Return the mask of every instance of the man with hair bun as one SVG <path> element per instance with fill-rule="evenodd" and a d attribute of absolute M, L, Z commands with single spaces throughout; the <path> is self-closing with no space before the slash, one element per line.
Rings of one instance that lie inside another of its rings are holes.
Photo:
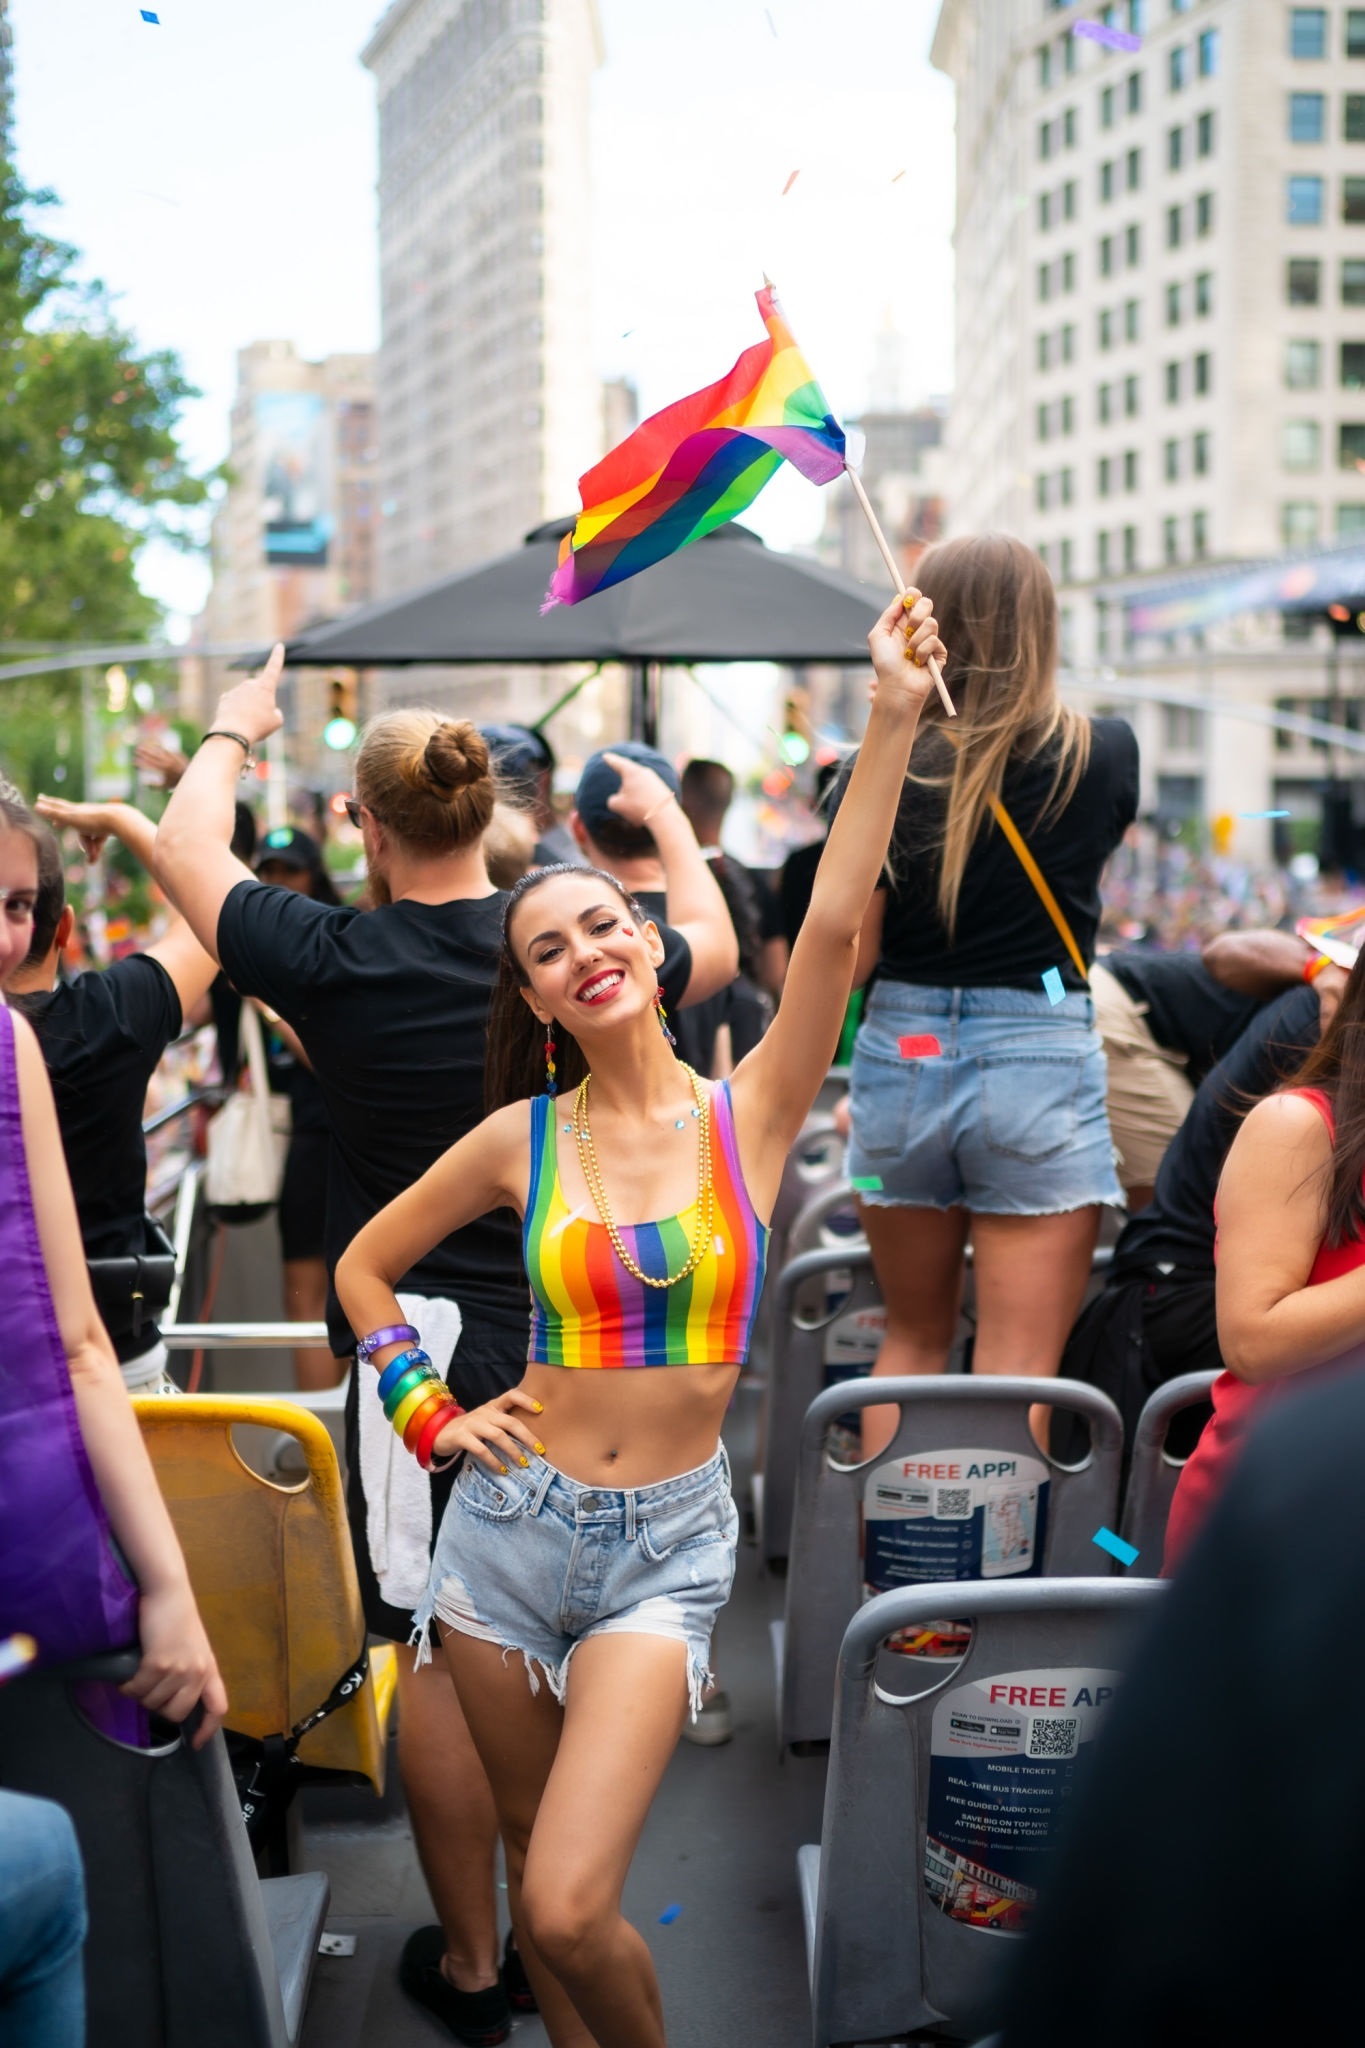
<path fill-rule="evenodd" d="M 284 653 L 277 648 L 263 673 L 228 690 L 162 821 L 155 854 L 158 879 L 241 993 L 262 998 L 297 1033 L 321 1086 L 333 1132 L 325 1253 L 330 1283 L 340 1255 L 362 1227 L 482 1119 L 488 1013 L 501 947 L 505 896 L 489 882 L 482 846 L 498 794 L 488 743 L 473 725 L 421 709 L 390 710 L 369 721 L 358 748 L 348 813 L 362 836 L 375 909 L 329 908 L 293 891 L 264 885 L 229 852 L 233 798 L 244 761 L 282 722 L 274 697 Z M 460 2040 L 492 2044 L 506 2038 L 512 2008 L 534 2009 L 515 1947 L 498 1964 L 494 1872 L 497 1824 L 490 1792 L 445 1667 L 399 1658 L 399 1762 L 417 1848 L 441 1925 L 416 1930 L 403 1953 L 403 1985 Z M 456 1398 L 471 1408 L 501 1393 L 522 1376 L 529 1299 L 515 1214 L 499 1209 L 444 1238 L 399 1280 L 400 1292 Z M 454 1474 L 428 1475 L 401 1448 L 372 1397 L 360 1408 L 353 1374 L 347 1405 L 348 1512 L 367 1624 L 376 1635 L 406 1643 Z M 666 929 L 661 979 L 669 1007 L 710 995 L 734 970 L 695 962 L 686 936 Z M 624 777 L 616 803 L 623 820 L 641 821 L 662 794 L 654 777 L 638 769 Z M 329 1284 L 327 1327 L 335 1356 L 353 1355 L 356 1338 Z"/>

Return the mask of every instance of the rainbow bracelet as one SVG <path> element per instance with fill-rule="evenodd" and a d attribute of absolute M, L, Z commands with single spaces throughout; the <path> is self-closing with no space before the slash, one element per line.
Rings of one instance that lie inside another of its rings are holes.
<path fill-rule="evenodd" d="M 420 1365 L 431 1366 L 429 1355 L 418 1346 L 402 1352 L 391 1361 L 379 1375 L 377 1391 L 382 1402 L 386 1402 L 393 1389 L 409 1370 Z"/>
<path fill-rule="evenodd" d="M 376 1350 L 395 1342 L 418 1343 L 419 1333 L 415 1327 L 404 1323 L 392 1326 L 381 1327 L 360 1340 L 357 1345 L 357 1353 L 362 1358 L 368 1360 Z"/>
<path fill-rule="evenodd" d="M 425 1425 L 413 1449 L 418 1461 L 423 1470 L 429 1471 L 436 1441 L 448 1422 L 465 1412 L 460 1406 L 451 1400 L 447 1406 L 439 1409 Z"/>

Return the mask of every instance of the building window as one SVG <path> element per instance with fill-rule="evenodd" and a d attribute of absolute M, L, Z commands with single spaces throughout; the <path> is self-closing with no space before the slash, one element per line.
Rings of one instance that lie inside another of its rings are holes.
<path fill-rule="evenodd" d="M 1109 535 L 1107 531 L 1100 530 L 1096 535 L 1096 555 L 1097 573 L 1106 574 L 1109 568 Z"/>
<path fill-rule="evenodd" d="M 1284 545 L 1291 548 L 1311 545 L 1319 539 L 1319 509 L 1315 502 L 1303 501 L 1288 501 L 1281 505 L 1281 537 Z"/>
<path fill-rule="evenodd" d="M 1180 470 L 1179 459 L 1179 442 L 1174 439 L 1167 439 L 1164 444 L 1164 477 L 1167 482 L 1179 481 Z"/>
<path fill-rule="evenodd" d="M 1063 54 L 1063 67 L 1067 76 L 1074 75 L 1078 67 L 1079 59 L 1079 47 L 1074 35 L 1068 34 L 1059 39 Z"/>
<path fill-rule="evenodd" d="M 1124 305 L 1124 319 L 1125 339 L 1130 342 L 1137 342 L 1140 337 L 1140 301 L 1130 298 Z"/>
<path fill-rule="evenodd" d="M 1325 8 L 1291 8 L 1289 28 L 1289 53 L 1292 59 L 1315 60 L 1326 58 L 1327 12 Z"/>
<path fill-rule="evenodd" d="M 1345 53 L 1347 57 L 1365 57 L 1365 8 L 1347 8 L 1345 20 Z"/>
<path fill-rule="evenodd" d="M 1286 181 L 1286 222 L 1291 225 L 1321 225 L 1323 214 L 1323 197 L 1324 179 L 1314 175 L 1291 175 Z"/>
<path fill-rule="evenodd" d="M 1168 248 L 1178 248 L 1182 243 L 1183 210 L 1179 205 L 1168 208 L 1166 218 L 1166 243 Z"/>
<path fill-rule="evenodd" d="M 1036 417 L 1035 430 L 1036 438 L 1041 442 L 1045 442 L 1049 439 L 1050 427 L 1050 407 L 1046 404 L 1039 404 L 1036 409 Z"/>
<path fill-rule="evenodd" d="M 1344 98 L 1343 137 L 1346 141 L 1365 141 L 1365 94 L 1347 94 Z"/>
<path fill-rule="evenodd" d="M 1037 296 L 1039 300 L 1044 302 L 1048 301 L 1051 295 L 1051 265 L 1044 264 L 1039 266 L 1037 273 Z"/>
<path fill-rule="evenodd" d="M 1365 259 L 1343 259 L 1341 275 L 1341 302 L 1346 305 L 1365 305 Z"/>
<path fill-rule="evenodd" d="M 1143 95 L 1142 75 L 1139 71 L 1128 75 L 1126 82 L 1126 109 L 1128 114 L 1133 115 L 1141 112 Z"/>
<path fill-rule="evenodd" d="M 1072 503 L 1074 494 L 1074 470 L 1070 467 L 1064 467 L 1060 473 L 1060 494 L 1062 506 L 1068 506 Z"/>
<path fill-rule="evenodd" d="M 1202 751 L 1204 743 L 1204 714 L 1195 707 L 1168 704 L 1162 706 L 1162 745 L 1168 751 L 1189 753 Z"/>
<path fill-rule="evenodd" d="M 1136 526 L 1124 526 L 1122 534 L 1123 550 L 1123 566 L 1126 571 L 1135 571 L 1138 566 L 1138 536 Z"/>
<path fill-rule="evenodd" d="M 1208 395 L 1211 389 L 1211 356 L 1204 351 L 1195 355 L 1193 362 L 1193 380 L 1194 392 L 1196 396 Z"/>
<path fill-rule="evenodd" d="M 1205 237 L 1212 232 L 1214 217 L 1214 197 L 1212 193 L 1206 192 L 1198 195 L 1195 204 L 1195 230 L 1198 237 Z"/>
<path fill-rule="evenodd" d="M 1165 395 L 1167 404 L 1178 403 L 1180 396 L 1180 362 L 1172 361 L 1165 365 Z"/>
<path fill-rule="evenodd" d="M 1068 180 L 1062 188 L 1062 207 L 1063 217 L 1068 220 L 1074 219 L 1076 213 L 1077 197 L 1077 186 L 1075 180 Z"/>
<path fill-rule="evenodd" d="M 1286 343 L 1284 381 L 1287 389 L 1315 389 L 1320 383 L 1320 344 L 1316 339 L 1291 339 Z"/>
<path fill-rule="evenodd" d="M 1040 160 L 1046 161 L 1051 157 L 1053 146 L 1053 126 L 1051 122 L 1044 122 L 1039 125 L 1037 139 L 1037 153 Z"/>
<path fill-rule="evenodd" d="M 1213 282 L 1212 273 L 1204 272 L 1197 275 L 1194 281 L 1194 309 L 1196 316 L 1203 317 L 1209 315 L 1212 310 Z"/>
<path fill-rule="evenodd" d="M 1073 324 L 1067 323 L 1061 328 L 1061 358 L 1064 363 L 1071 363 L 1074 357 L 1075 329 Z"/>
<path fill-rule="evenodd" d="M 1320 281 L 1321 265 L 1318 259 L 1290 258 L 1286 268 L 1286 301 L 1292 305 L 1317 305 L 1320 301 Z M 1345 278 L 1343 270 L 1343 301 L 1350 303 L 1345 297 Z M 1365 281 L 1365 262 L 1359 266 Z"/>
<path fill-rule="evenodd" d="M 1336 533 L 1342 537 L 1358 537 L 1365 533 L 1365 503 L 1337 504 L 1335 519 Z"/>
<path fill-rule="evenodd" d="M 1320 461 L 1320 430 L 1317 422 L 1310 420 L 1290 420 L 1282 423 L 1281 437 L 1282 465 L 1286 470 L 1300 472 L 1316 470 Z"/>
<path fill-rule="evenodd" d="M 1101 163 L 1099 170 L 1099 198 L 1102 203 L 1112 201 L 1115 191 L 1115 181 L 1116 165 L 1114 160 L 1108 160 Z"/>
<path fill-rule="evenodd" d="M 1112 480 L 1112 467 L 1111 458 L 1105 456 L 1098 459 L 1097 467 L 1096 490 L 1099 498 L 1106 498 L 1111 494 Z"/>
<path fill-rule="evenodd" d="M 1171 282 L 1166 289 L 1166 323 L 1170 328 L 1179 325 L 1181 316 L 1181 285 L 1177 282 Z"/>
<path fill-rule="evenodd" d="M 1347 223 L 1358 224 L 1365 222 L 1365 176 L 1346 176 L 1343 182 L 1342 220 Z"/>
<path fill-rule="evenodd" d="M 1046 511 L 1048 503 L 1048 480 L 1046 474 L 1040 473 L 1035 476 L 1035 506 L 1038 511 Z"/>
<path fill-rule="evenodd" d="M 1338 435 L 1338 466 L 1342 469 L 1356 469 L 1365 464 L 1365 423 L 1346 423 L 1339 426 Z"/>
<path fill-rule="evenodd" d="M 1036 338 L 1037 362 L 1037 369 L 1041 372 L 1047 371 L 1050 365 L 1050 335 L 1045 331 L 1039 333 Z"/>
<path fill-rule="evenodd" d="M 1169 516 L 1164 519 L 1162 524 L 1163 542 L 1163 554 L 1165 562 L 1169 564 L 1178 561 L 1178 523 L 1175 517 Z"/>
<path fill-rule="evenodd" d="M 1343 342 L 1340 349 L 1340 382 L 1343 389 L 1358 390 L 1365 388 L 1365 342 Z"/>
<path fill-rule="evenodd" d="M 1139 410 L 1139 380 L 1136 374 L 1129 374 L 1124 381 L 1124 412 L 1126 417 L 1137 417 Z"/>
<path fill-rule="evenodd" d="M 1048 542 L 1039 542 L 1036 551 L 1045 568 L 1050 570 L 1049 547 Z"/>
<path fill-rule="evenodd" d="M 1208 514 L 1202 510 L 1195 510 L 1191 516 L 1191 546 L 1194 557 L 1198 560 L 1204 559 L 1208 551 Z"/>
<path fill-rule="evenodd" d="M 1135 491 L 1138 486 L 1138 455 L 1136 450 L 1127 450 L 1123 456 L 1123 487 L 1125 491 Z"/>
<path fill-rule="evenodd" d="M 1099 241 L 1099 273 L 1103 276 L 1112 275 L 1114 267 L 1114 237 L 1106 236 Z"/>
<path fill-rule="evenodd" d="M 1171 93 L 1176 93 L 1183 89 L 1189 80 L 1189 48 L 1185 45 L 1179 45 L 1171 48 L 1168 55 L 1168 88 Z"/>
<path fill-rule="evenodd" d="M 1072 580 L 1072 541 L 1065 537 L 1060 544 L 1060 580 L 1065 584 Z"/>
<path fill-rule="evenodd" d="M 1070 435 L 1074 430 L 1074 398 L 1070 395 L 1064 395 L 1061 401 L 1061 409 L 1060 430 L 1063 435 Z"/>
<path fill-rule="evenodd" d="M 1051 225 L 1051 195 L 1045 191 L 1038 195 L 1037 206 L 1038 227 L 1042 231 L 1048 230 Z"/>
<path fill-rule="evenodd" d="M 1135 148 L 1127 151 L 1125 172 L 1126 190 L 1133 191 L 1141 188 L 1141 149 Z"/>
<path fill-rule="evenodd" d="M 1063 119 L 1063 142 L 1065 147 L 1070 148 L 1075 147 L 1077 142 L 1077 115 L 1075 107 L 1069 107 L 1064 110 Z"/>
<path fill-rule="evenodd" d="M 1103 382 L 1097 388 L 1097 418 L 1099 424 L 1109 424 L 1111 417 L 1112 385 Z"/>
<path fill-rule="evenodd" d="M 1139 265 L 1141 259 L 1140 244 L 1140 229 L 1138 224 L 1132 222 L 1124 230 L 1125 262 L 1129 268 Z"/>
<path fill-rule="evenodd" d="M 1220 54 L 1218 29 L 1213 28 L 1201 32 L 1198 41 L 1198 70 L 1200 77 L 1206 78 L 1216 76 L 1218 71 Z"/>
<path fill-rule="evenodd" d="M 1288 134 L 1290 142 L 1310 144 L 1321 143 L 1325 138 L 1325 95 L 1314 92 L 1296 92 L 1288 94 Z"/>
<path fill-rule="evenodd" d="M 1076 278 L 1075 257 L 1074 252 L 1065 252 L 1062 258 L 1062 288 L 1064 292 L 1071 292 L 1075 287 Z"/>
<path fill-rule="evenodd" d="M 1044 91 L 1050 88 L 1052 81 L 1052 48 L 1050 43 L 1046 43 L 1038 50 L 1038 79 L 1039 89 Z"/>
<path fill-rule="evenodd" d="M 1210 435 L 1206 432 L 1198 432 L 1192 437 L 1191 450 L 1191 466 L 1193 474 L 1202 476 L 1210 473 L 1211 464 L 1210 453 Z"/>
<path fill-rule="evenodd" d="M 1113 346 L 1113 314 L 1111 309 L 1101 309 L 1098 315 L 1098 346 L 1101 351 L 1108 351 Z"/>
<path fill-rule="evenodd" d="M 1196 143 L 1197 155 L 1201 158 L 1210 157 L 1214 152 L 1215 117 L 1213 111 L 1207 110 L 1198 116 L 1196 127 Z"/>
<path fill-rule="evenodd" d="M 1146 0 L 1128 0 L 1127 10 L 1128 20 L 1128 29 L 1131 34 L 1142 36 L 1146 29 Z"/>
<path fill-rule="evenodd" d="M 1177 126 L 1169 129 L 1167 141 L 1168 170 L 1177 171 L 1182 168 L 1184 157 L 1184 127 Z"/>
<path fill-rule="evenodd" d="M 1102 128 L 1108 129 L 1113 127 L 1115 118 L 1115 89 L 1112 85 L 1104 88 L 1100 95 L 1100 124 Z"/>

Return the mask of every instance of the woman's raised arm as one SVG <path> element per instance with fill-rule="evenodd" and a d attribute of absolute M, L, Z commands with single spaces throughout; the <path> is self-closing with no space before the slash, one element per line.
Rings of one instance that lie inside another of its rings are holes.
<path fill-rule="evenodd" d="M 816 874 L 810 907 L 794 947 L 777 1016 L 765 1037 L 738 1067 L 731 1084 L 741 1128 L 765 1130 L 785 1151 L 795 1139 L 824 1080 L 837 1046 L 853 978 L 859 935 L 891 839 L 921 709 L 933 686 L 926 661 L 946 658 L 928 598 L 918 596 L 911 610 L 897 597 L 868 635 L 877 684 L 866 732 Z"/>

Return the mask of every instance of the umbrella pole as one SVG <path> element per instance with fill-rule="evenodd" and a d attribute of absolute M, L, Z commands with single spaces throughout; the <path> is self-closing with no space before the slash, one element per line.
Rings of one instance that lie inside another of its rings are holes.
<path fill-rule="evenodd" d="M 873 507 L 856 470 L 846 462 L 845 470 L 859 503 L 869 523 L 873 537 L 891 576 L 893 584 L 903 598 L 907 593 L 907 588 Z M 930 657 L 927 665 L 945 710 L 950 717 L 956 717 L 956 710 L 948 693 L 936 660 Z"/>
<path fill-rule="evenodd" d="M 658 746 L 660 664 L 642 660 L 631 667 L 629 737 L 651 747 Z"/>

